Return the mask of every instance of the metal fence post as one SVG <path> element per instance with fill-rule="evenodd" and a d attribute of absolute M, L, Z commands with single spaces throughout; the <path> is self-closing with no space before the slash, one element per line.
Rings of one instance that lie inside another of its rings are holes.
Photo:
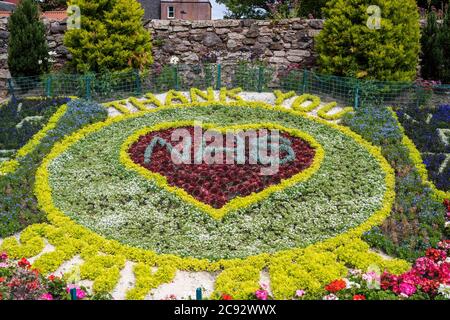
<path fill-rule="evenodd" d="M 308 76 L 308 72 L 305 68 L 303 71 L 303 79 L 302 92 L 300 93 L 305 94 L 307 89 Z"/>
<path fill-rule="evenodd" d="M 178 65 L 175 65 L 173 68 L 173 72 L 174 80 L 175 90 L 179 90 L 178 73 Z"/>
<path fill-rule="evenodd" d="M 203 300 L 202 294 L 202 290 L 201 288 L 197 288 L 196 291 L 196 300 Z"/>
<path fill-rule="evenodd" d="M 258 73 L 258 77 L 257 92 L 262 92 L 263 82 L 264 70 L 263 66 L 259 66 Z"/>
<path fill-rule="evenodd" d="M 415 106 L 416 104 L 416 108 L 419 108 L 422 102 L 423 100 L 424 102 L 424 91 L 422 86 L 418 84 L 415 84 L 415 89 L 416 93 L 415 95 L 416 101 Z"/>
<path fill-rule="evenodd" d="M 85 82 L 86 86 L 85 97 L 87 100 L 90 100 L 92 96 L 91 93 L 91 76 L 89 75 L 85 75 Z"/>
<path fill-rule="evenodd" d="M 136 69 L 134 72 L 135 72 L 135 77 L 136 91 L 136 95 L 138 96 L 142 96 L 142 89 L 140 75 L 139 70 Z"/>
<path fill-rule="evenodd" d="M 77 289 L 75 288 L 71 288 L 70 290 L 70 294 L 71 300 L 77 300 Z"/>
<path fill-rule="evenodd" d="M 8 78 L 7 80 L 9 91 L 12 97 L 12 101 L 15 101 L 16 99 L 14 89 L 13 83 L 11 78 Z"/>
<path fill-rule="evenodd" d="M 356 88 L 354 98 L 354 107 L 355 111 L 357 109 L 359 105 L 359 101 L 360 91 L 359 80 L 356 84 Z"/>
<path fill-rule="evenodd" d="M 216 90 L 220 90 L 221 88 L 221 65 L 220 62 L 217 66 L 217 77 Z"/>
<path fill-rule="evenodd" d="M 51 89 L 52 85 L 52 76 L 50 75 L 49 74 L 46 80 L 46 88 L 45 86 L 46 95 L 47 97 L 51 97 L 52 95 Z"/>

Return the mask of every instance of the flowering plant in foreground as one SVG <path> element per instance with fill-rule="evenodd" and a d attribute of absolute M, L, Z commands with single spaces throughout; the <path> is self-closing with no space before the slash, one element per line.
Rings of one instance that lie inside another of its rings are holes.
<path fill-rule="evenodd" d="M 31 264 L 27 259 L 23 258 L 17 262 L 11 261 L 6 253 L 0 253 L 0 300 L 70 300 L 70 289 L 76 288 L 77 295 L 77 299 L 81 300 L 88 297 L 86 290 L 74 285 L 68 285 L 63 278 L 52 275 L 45 277 L 38 270 L 33 268 Z"/>
<path fill-rule="evenodd" d="M 268 285 L 264 284 L 260 284 L 260 289 L 259 289 L 255 292 L 255 296 L 257 300 L 261 300 L 263 301 L 271 299 L 273 299 L 268 290 Z"/>
<path fill-rule="evenodd" d="M 438 243 L 437 248 L 430 248 L 426 251 L 426 255 L 417 259 L 410 270 L 400 275 L 394 275 L 387 272 L 380 274 L 372 271 L 365 273 L 359 270 L 350 270 L 347 278 L 334 280 L 324 287 L 325 292 L 321 298 L 325 300 L 379 300 L 383 299 L 392 300 L 414 299 L 412 300 L 427 299 L 433 299 L 437 300 L 450 299 L 450 240 L 445 240 Z M 298 290 L 296 293 L 296 299 L 304 299 L 319 298 L 310 296 L 302 290 Z"/>

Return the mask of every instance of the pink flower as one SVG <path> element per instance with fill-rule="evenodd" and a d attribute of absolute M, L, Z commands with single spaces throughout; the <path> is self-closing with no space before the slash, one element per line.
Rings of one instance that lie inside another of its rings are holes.
<path fill-rule="evenodd" d="M 409 296 L 413 295 L 416 291 L 416 287 L 410 283 L 402 282 L 399 287 L 400 294 L 404 295 L 409 297 Z"/>
<path fill-rule="evenodd" d="M 50 301 L 53 300 L 53 296 L 49 293 L 45 293 L 47 294 L 43 294 L 40 298 L 40 300 L 46 300 Z"/>
<path fill-rule="evenodd" d="M 381 281 L 381 276 L 375 272 L 373 271 L 369 272 L 368 272 L 362 275 L 362 279 L 368 282 L 372 282 L 376 281 L 377 282 Z"/>
<path fill-rule="evenodd" d="M 307 293 L 303 290 L 297 290 L 296 292 L 296 296 L 298 297 L 302 297 Z"/>
<path fill-rule="evenodd" d="M 4 261 L 8 259 L 8 256 L 6 252 L 2 252 L 0 255 L 0 261 Z"/>
<path fill-rule="evenodd" d="M 334 294 L 330 294 L 325 296 L 324 295 L 323 300 L 339 300 L 339 298 Z"/>
<path fill-rule="evenodd" d="M 267 300 L 268 298 L 268 292 L 265 290 L 257 290 L 255 294 L 257 299 L 260 300 Z"/>

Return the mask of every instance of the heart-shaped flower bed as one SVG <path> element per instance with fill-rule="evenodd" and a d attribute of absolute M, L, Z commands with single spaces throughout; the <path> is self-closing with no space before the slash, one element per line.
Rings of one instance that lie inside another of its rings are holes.
<path fill-rule="evenodd" d="M 188 134 L 190 141 L 194 141 L 194 126 L 186 126 L 149 132 L 140 136 L 128 149 L 129 156 L 132 161 L 153 173 L 157 173 L 165 177 L 169 186 L 182 189 L 194 199 L 215 209 L 221 209 L 231 201 L 239 197 L 243 198 L 261 192 L 271 186 L 278 185 L 283 181 L 288 180 L 308 168 L 312 166 L 317 150 L 308 142 L 285 131 L 279 131 L 280 141 L 278 146 L 284 144 L 287 148 L 280 148 L 277 156 L 280 162 L 274 171 L 269 174 L 262 174 L 262 169 L 271 167 L 272 163 L 264 162 L 257 159 L 256 164 L 247 138 L 245 145 L 245 163 L 225 164 L 226 155 L 225 150 L 223 154 L 224 163 L 208 163 L 203 155 L 200 162 L 194 163 L 195 156 L 198 152 L 194 142 L 188 145 L 191 155 L 189 163 L 178 163 L 181 161 L 173 161 L 171 150 L 176 147 L 179 142 L 172 142 L 172 135 L 175 130 L 182 129 Z M 256 132 L 259 138 L 265 136 L 270 140 L 270 130 L 260 130 Z M 222 148 L 227 147 L 225 132 L 215 131 L 222 136 L 223 140 Z M 266 150 L 267 155 L 271 157 L 271 150 L 269 146 Z M 231 150 L 236 150 L 238 144 L 234 141 L 234 146 Z M 201 128 L 202 137 L 206 130 Z"/>

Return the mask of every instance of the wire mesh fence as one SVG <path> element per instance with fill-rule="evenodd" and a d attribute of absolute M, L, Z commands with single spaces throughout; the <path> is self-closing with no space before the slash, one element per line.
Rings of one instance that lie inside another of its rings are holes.
<path fill-rule="evenodd" d="M 310 70 L 278 70 L 272 67 L 247 63 L 231 64 L 190 64 L 167 65 L 144 72 L 134 71 L 81 75 L 60 73 L 44 75 L 39 77 L 25 77 L 8 79 L 8 86 L 10 94 L 17 98 L 29 96 L 76 96 L 95 100 L 99 102 L 124 98 L 130 96 L 141 96 L 146 92 L 159 93 L 173 89 L 187 92 L 192 86 L 203 90 L 212 87 L 217 90 L 223 87 L 239 87 L 246 91 L 265 92 L 277 89 L 284 91 L 294 91 L 298 94 L 308 93 L 320 95 L 324 100 L 335 100 L 344 105 L 349 105 L 357 108 L 362 104 L 388 105 L 401 107 L 433 105 L 450 103 L 450 85 L 423 85 L 411 82 L 388 82 L 369 80 L 364 80 L 320 74 Z"/>

